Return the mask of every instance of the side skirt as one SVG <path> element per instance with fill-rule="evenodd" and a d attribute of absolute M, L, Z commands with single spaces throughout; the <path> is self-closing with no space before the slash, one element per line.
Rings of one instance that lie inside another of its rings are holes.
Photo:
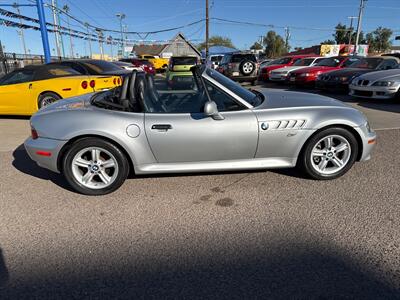
<path fill-rule="evenodd" d="M 295 166 L 296 162 L 296 158 L 284 158 L 280 157 L 278 158 L 263 158 L 240 160 L 218 161 L 191 162 L 173 163 L 161 163 L 140 165 L 135 168 L 135 173 L 140 174 L 175 173 L 207 172 L 214 171 L 224 171 L 247 170 L 262 169 L 285 168 L 290 168 Z"/>

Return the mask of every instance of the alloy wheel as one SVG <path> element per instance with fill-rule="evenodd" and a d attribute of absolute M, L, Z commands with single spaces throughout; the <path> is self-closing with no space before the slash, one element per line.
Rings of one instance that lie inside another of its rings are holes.
<path fill-rule="evenodd" d="M 116 179 L 118 175 L 118 164 L 116 158 L 108 151 L 99 147 L 89 147 L 81 150 L 75 155 L 72 161 L 72 173 L 75 178 L 75 180 L 85 187 L 92 189 L 102 189 L 111 185 Z"/>
<path fill-rule="evenodd" d="M 314 169 L 319 173 L 323 175 L 331 175 L 338 172 L 346 167 L 346 166 L 350 160 L 352 148 L 348 140 L 342 136 L 338 135 L 328 135 L 317 142 L 313 148 L 311 152 L 311 164 Z"/>

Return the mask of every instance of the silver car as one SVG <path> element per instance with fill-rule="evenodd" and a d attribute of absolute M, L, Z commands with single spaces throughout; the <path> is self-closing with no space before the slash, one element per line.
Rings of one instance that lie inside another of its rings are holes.
<path fill-rule="evenodd" d="M 122 185 L 130 172 L 141 174 L 220 171 L 298 167 L 313 179 L 334 179 L 346 173 L 355 162 L 369 159 L 376 137 L 363 114 L 357 110 L 330 98 L 312 94 L 261 89 L 249 91 L 218 72 L 202 66 L 192 68 L 195 84 L 191 90 L 169 90 L 162 80 L 155 82 L 153 77 L 140 72 L 134 72 L 124 82 L 121 88 L 56 102 L 40 111 L 31 118 L 32 136 L 26 140 L 25 147 L 30 156 L 40 166 L 63 174 L 71 186 L 80 193 L 95 195 L 110 193 Z"/>
<path fill-rule="evenodd" d="M 321 60 L 325 58 L 323 57 L 307 57 L 297 60 L 292 66 L 288 66 L 273 70 L 270 74 L 269 79 L 270 80 L 276 82 L 283 82 L 287 80 L 288 76 L 291 71 L 295 71 L 305 67 L 312 66 L 313 66 Z"/>
<path fill-rule="evenodd" d="M 349 86 L 351 96 L 363 98 L 384 99 L 391 99 L 400 96 L 400 69 L 392 69 L 388 70 L 372 72 L 359 76 L 352 80 L 351 84 Z"/>

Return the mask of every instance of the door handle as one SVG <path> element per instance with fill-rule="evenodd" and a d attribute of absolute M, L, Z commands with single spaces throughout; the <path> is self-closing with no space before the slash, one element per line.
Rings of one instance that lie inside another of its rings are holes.
<path fill-rule="evenodd" d="M 30 83 L 28 87 L 30 89 L 32 89 L 32 83 Z"/>
<path fill-rule="evenodd" d="M 172 126 L 170 124 L 156 124 L 152 125 L 151 129 L 156 130 L 162 130 L 169 131 L 167 130 L 172 129 Z"/>

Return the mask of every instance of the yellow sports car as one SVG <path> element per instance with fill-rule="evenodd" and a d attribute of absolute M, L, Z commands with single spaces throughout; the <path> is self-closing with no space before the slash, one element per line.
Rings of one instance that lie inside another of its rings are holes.
<path fill-rule="evenodd" d="M 31 66 L 16 70 L 0 78 L 0 115 L 31 115 L 39 109 L 56 101 L 61 99 L 68 98 L 84 94 L 109 89 L 121 85 L 122 78 L 118 76 L 102 76 L 82 75 L 70 67 L 57 65 L 47 64 L 49 65 Z"/>

